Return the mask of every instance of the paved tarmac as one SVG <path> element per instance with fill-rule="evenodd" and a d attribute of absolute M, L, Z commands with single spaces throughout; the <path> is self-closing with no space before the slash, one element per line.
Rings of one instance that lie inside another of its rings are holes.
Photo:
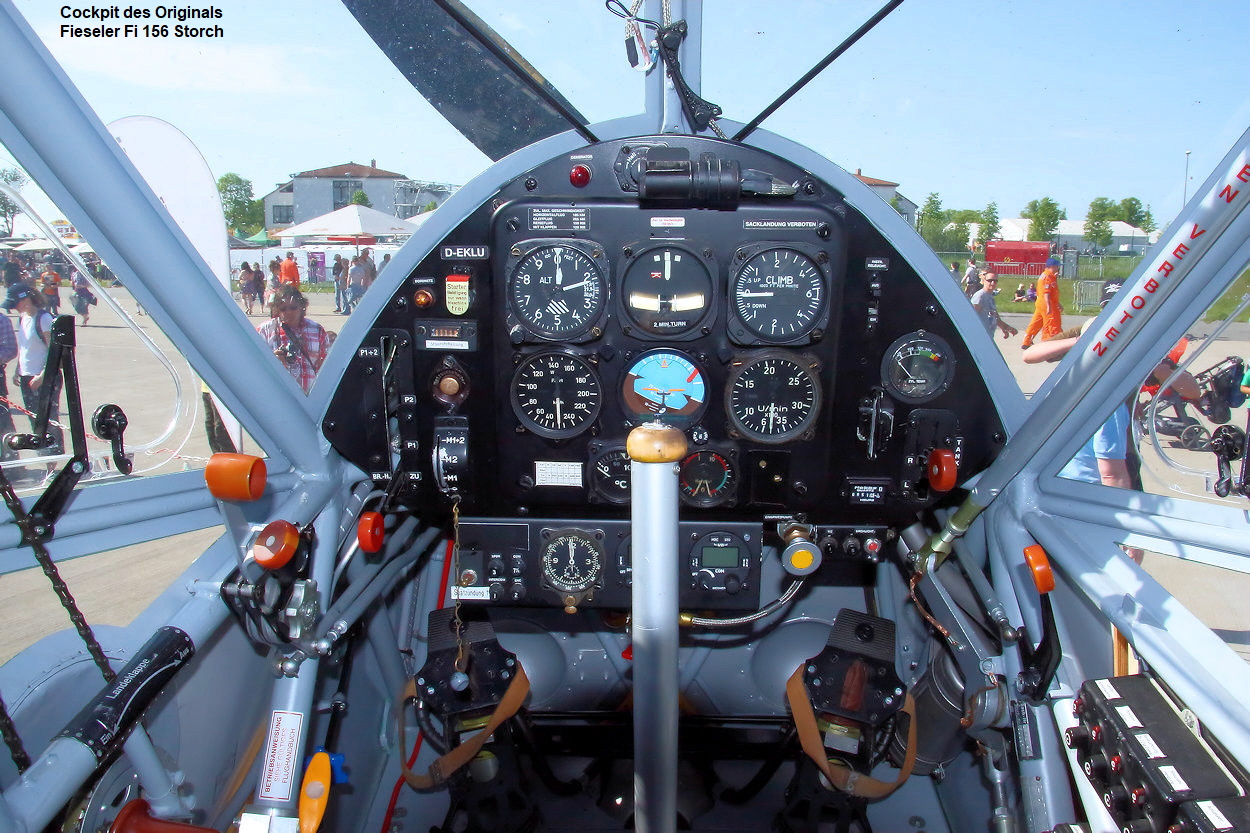
<path fill-rule="evenodd" d="M 131 421 L 126 433 L 126 448 L 135 450 L 137 470 L 148 474 L 202 467 L 209 454 L 200 411 L 182 417 L 178 430 L 167 429 L 179 414 L 175 394 L 179 389 L 185 408 L 198 409 L 200 385 L 149 317 L 138 315 L 136 305 L 124 288 L 109 293 L 152 342 L 169 356 L 174 373 L 143 349 L 119 315 L 102 303 L 92 310 L 89 325 L 78 328 L 78 364 L 87 419 L 102 402 L 117 402 Z M 122 626 L 127 624 L 221 532 L 215 528 L 63 563 L 61 570 L 90 623 Z M 1243 601 L 1250 593 L 1250 576 L 1149 553 L 1144 563 L 1148 571 L 1250 661 L 1250 618 Z M 0 577 L 0 663 L 41 636 L 69 624 L 40 570 L 33 568 Z M 1017 338 L 995 340 L 1025 393 L 1031 395 L 1055 366 L 1024 364 Z M 1250 356 L 1250 325 L 1238 324 L 1209 349 L 1199 367 L 1206 367 L 1226 355 Z M 334 314 L 332 294 L 310 294 L 309 316 L 336 333 L 348 318 Z M 93 468 L 103 471 L 108 455 L 108 444 L 92 441 Z M 1210 468 L 1210 454 L 1168 449 L 1194 465 Z M 1157 480 L 1147 488 L 1169 492 L 1176 484 Z M 1007 319 L 1023 331 L 1028 317 L 1008 314 Z M 254 327 L 267 320 L 258 313 L 247 320 Z M 31 471 L 42 472 L 45 463 L 35 460 Z M 1067 317 L 1065 324 L 1080 323 L 1080 317 Z M 18 417 L 19 430 L 25 428 L 25 418 Z M 1201 488 L 1200 478 L 1194 478 L 1193 489 Z"/>

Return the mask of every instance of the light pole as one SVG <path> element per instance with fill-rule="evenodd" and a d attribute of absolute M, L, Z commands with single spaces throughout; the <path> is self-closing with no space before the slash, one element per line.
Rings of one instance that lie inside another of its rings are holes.
<path fill-rule="evenodd" d="M 1185 175 L 1183 185 L 1183 194 L 1182 209 L 1187 202 L 1188 170 L 1191 151 L 1186 149 L 1185 154 Z"/>

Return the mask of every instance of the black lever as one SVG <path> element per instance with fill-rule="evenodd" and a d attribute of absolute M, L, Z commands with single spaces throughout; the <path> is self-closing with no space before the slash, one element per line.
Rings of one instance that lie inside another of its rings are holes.
<path fill-rule="evenodd" d="M 678 48 L 689 30 L 684 20 L 679 20 L 669 26 L 661 28 L 657 39 L 660 56 L 664 63 L 668 74 L 680 95 L 683 111 L 696 133 L 706 130 L 711 120 L 722 115 L 722 108 L 703 99 L 694 93 L 683 77 L 678 56 Z"/>
<path fill-rule="evenodd" d="M 129 421 L 119 405 L 108 403 L 100 406 L 95 412 L 92 419 L 92 430 L 95 435 L 111 443 L 112 459 L 118 471 L 124 474 L 130 474 L 133 468 L 133 463 L 125 454 L 123 435 Z"/>
<path fill-rule="evenodd" d="M 1232 492 L 1233 483 L 1231 463 L 1244 455 L 1246 434 L 1235 426 L 1223 425 L 1215 431 L 1209 443 L 1209 449 L 1216 455 L 1219 477 L 1213 489 L 1214 493 L 1221 498 L 1226 497 Z"/>

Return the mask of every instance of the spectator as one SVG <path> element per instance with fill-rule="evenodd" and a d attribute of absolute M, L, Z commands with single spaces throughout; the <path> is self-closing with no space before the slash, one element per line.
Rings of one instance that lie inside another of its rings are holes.
<path fill-rule="evenodd" d="M 1013 302 L 1025 302 L 1027 299 L 1027 292 L 1024 284 L 1020 282 L 1013 298 Z"/>
<path fill-rule="evenodd" d="M 8 289 L 7 295 L 1 306 L 6 310 L 17 310 L 20 316 L 17 334 L 18 358 L 18 379 L 24 407 L 28 411 L 33 428 L 44 407 L 48 408 L 48 432 L 53 438 L 52 452 L 58 454 L 63 450 L 63 431 L 55 424 L 59 414 L 59 401 L 47 402 L 48 393 L 55 385 L 44 386 L 53 319 L 42 307 L 42 295 L 27 284 L 18 283 Z M 54 374 L 59 368 L 52 368 Z M 50 471 L 55 467 L 50 464 Z"/>
<path fill-rule="evenodd" d="M 1062 308 L 1059 297 L 1058 276 L 1059 261 L 1052 257 L 1047 259 L 1044 269 L 1037 282 L 1037 298 L 1033 315 L 1021 345 L 1022 349 L 1026 349 L 1033 345 L 1034 341 L 1039 335 L 1041 340 L 1053 339 L 1062 332 Z"/>
<path fill-rule="evenodd" d="M 279 272 L 280 281 L 282 284 L 292 286 L 299 290 L 300 282 L 300 274 L 299 267 L 295 259 L 293 252 L 288 251 L 284 260 L 280 263 Z"/>
<path fill-rule="evenodd" d="M 980 274 L 974 260 L 970 259 L 967 262 L 967 267 L 964 273 L 962 285 L 965 295 L 971 298 L 981 287 Z"/>
<path fill-rule="evenodd" d="M 988 270 L 981 275 L 981 288 L 972 297 L 972 304 L 988 333 L 992 339 L 995 328 L 1001 330 L 1004 339 L 1018 333 L 1017 329 L 1002 320 L 996 307 L 994 296 L 998 290 L 998 275 Z"/>
<path fill-rule="evenodd" d="M 308 392 L 328 353 L 333 337 L 319 324 L 306 317 L 308 301 L 296 287 L 284 284 L 277 292 L 273 305 L 273 318 L 260 326 L 258 332 L 296 380 L 304 392 Z"/>

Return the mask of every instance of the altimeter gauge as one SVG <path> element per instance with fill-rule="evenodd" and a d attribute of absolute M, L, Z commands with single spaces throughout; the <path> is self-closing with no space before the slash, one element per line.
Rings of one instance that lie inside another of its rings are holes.
<path fill-rule="evenodd" d="M 803 355 L 794 355 L 778 350 L 768 350 L 737 359 L 732 363 L 725 394 L 725 407 L 730 420 L 732 431 L 743 437 L 765 444 L 778 444 L 801 438 L 809 438 L 819 414 L 821 403 L 821 386 L 814 359 Z"/>
<path fill-rule="evenodd" d="M 510 398 L 514 414 L 523 426 L 538 435 L 551 439 L 565 439 L 578 435 L 591 426 L 599 414 L 602 402 L 602 392 L 598 375 L 587 359 L 567 351 L 553 350 L 526 357 L 517 367 L 512 380 Z"/>
<path fill-rule="evenodd" d="M 738 339 L 751 343 L 764 342 L 774 344 L 793 343 L 808 337 L 827 320 L 828 289 L 824 272 L 812 257 L 793 247 L 772 247 L 754 254 L 735 273 L 731 282 L 730 295 L 735 322 L 734 330 Z"/>
<path fill-rule="evenodd" d="M 597 322 L 605 308 L 607 291 L 603 270 L 592 254 L 578 246 L 570 244 L 540 245 L 522 256 L 509 272 L 507 287 L 509 309 L 519 325 L 530 334 L 544 340 L 571 340 L 588 333 Z"/>

